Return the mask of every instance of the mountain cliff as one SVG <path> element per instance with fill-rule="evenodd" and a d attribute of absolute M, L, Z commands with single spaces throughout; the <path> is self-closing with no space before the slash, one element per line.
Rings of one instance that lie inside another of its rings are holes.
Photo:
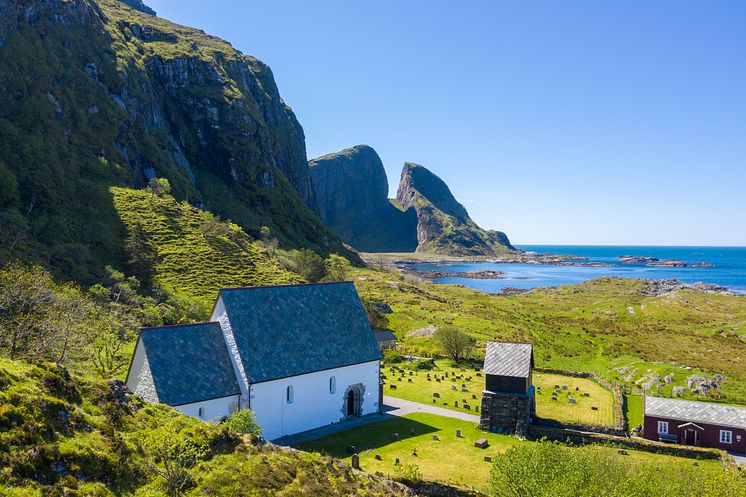
<path fill-rule="evenodd" d="M 496 256 L 515 250 L 504 233 L 484 230 L 471 220 L 465 208 L 454 198 L 446 184 L 442 180 L 422 166 L 407 162 L 403 169 L 396 199 L 388 199 L 388 183 L 383 163 L 375 150 L 365 144 L 353 147 L 309 161 L 309 169 L 318 200 L 322 219 L 343 241 L 364 252 L 425 252 L 447 255 L 470 256 Z"/>
<path fill-rule="evenodd" d="M 91 279 L 86 272 L 122 262 L 124 229 L 113 206 L 110 186 L 142 187 L 155 177 L 168 179 L 175 197 L 234 221 L 254 237 L 265 224 L 285 247 L 310 247 L 321 253 L 345 251 L 337 239 L 317 218 L 318 208 L 308 169 L 303 129 L 279 94 L 271 70 L 265 64 L 232 48 L 230 44 L 196 29 L 177 25 L 159 18 L 139 0 L 0 0 L 0 257 L 44 261 L 65 276 L 81 280 Z"/>
<path fill-rule="evenodd" d="M 318 200 L 322 220 L 344 241 L 359 250 L 367 252 L 411 252 L 417 248 L 416 230 L 417 218 L 414 210 L 403 211 L 394 206 L 388 198 L 388 181 L 384 167 L 376 151 L 367 145 L 360 145 L 320 157 L 309 162 L 309 169 Z"/>
<path fill-rule="evenodd" d="M 502 232 L 481 229 L 470 217 L 465 208 L 454 198 L 447 185 L 437 176 L 421 165 L 412 163 L 405 163 L 398 188 L 397 199 L 403 209 L 416 209 L 418 222 L 417 227 L 418 251 L 461 256 L 498 255 L 517 250 L 510 243 L 508 237 Z"/>

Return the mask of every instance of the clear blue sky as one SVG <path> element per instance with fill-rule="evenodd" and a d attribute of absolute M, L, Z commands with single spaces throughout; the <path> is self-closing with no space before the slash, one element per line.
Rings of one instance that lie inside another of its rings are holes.
<path fill-rule="evenodd" d="M 537 1 L 527 2 L 419 0 L 266 0 L 260 1 L 148 0 L 160 16 L 225 38 L 242 51 L 270 64 L 283 97 L 293 109 L 305 130 L 309 158 L 361 143 L 372 145 L 383 159 L 394 196 L 403 161 L 421 162 L 445 180 L 479 225 L 505 231 L 515 243 L 705 245 L 746 245 L 746 1 Z"/>

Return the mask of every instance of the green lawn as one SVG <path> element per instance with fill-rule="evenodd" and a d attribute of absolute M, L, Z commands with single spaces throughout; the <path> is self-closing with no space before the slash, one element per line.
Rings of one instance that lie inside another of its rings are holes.
<path fill-rule="evenodd" d="M 625 394 L 625 407 L 624 412 L 627 422 L 629 430 L 642 425 L 643 421 L 643 405 L 644 401 L 643 396 L 637 395 L 629 395 Z"/>
<path fill-rule="evenodd" d="M 443 407 L 453 410 L 478 413 L 478 409 L 481 403 L 481 394 L 484 388 L 484 378 L 476 368 L 454 368 L 452 361 L 440 360 L 436 362 L 436 368 L 430 371 L 419 371 L 406 368 L 395 368 L 393 372 L 391 365 L 384 368 L 385 382 L 385 394 L 404 399 Z M 537 388 L 537 416 L 562 422 L 609 426 L 613 425 L 613 395 L 593 380 L 550 374 L 535 373 L 533 377 L 534 384 Z M 552 393 L 555 385 L 561 386 L 556 400 L 552 400 Z M 576 404 L 570 404 L 569 397 L 576 399 Z M 562 386 L 568 386 L 568 391 L 561 390 Z M 587 397 L 582 393 L 589 393 Z"/>
<path fill-rule="evenodd" d="M 415 413 L 396 419 L 373 424 L 335 434 L 315 441 L 302 444 L 297 447 L 302 450 L 322 452 L 350 462 L 351 455 L 345 449 L 353 445 L 359 453 L 361 469 L 371 473 L 379 472 L 386 476 L 394 478 L 400 474 L 399 468 L 415 464 L 424 479 L 448 482 L 484 491 L 488 483 L 491 464 L 484 461 L 484 456 L 506 451 L 509 447 L 519 444 L 536 442 L 521 441 L 514 437 L 489 433 L 481 431 L 472 423 L 424 413 Z M 646 463 L 671 463 L 690 466 L 694 463 L 691 459 L 663 455 L 627 449 L 628 455 L 619 455 L 615 447 L 603 447 L 599 450 L 606 450 L 631 464 Z M 480 438 L 486 438 L 491 446 L 485 449 L 474 448 L 474 441 Z M 697 461 L 700 466 L 720 467 L 719 461 Z M 399 433 L 400 441 L 392 441 L 393 433 Z M 462 438 L 456 438 L 456 429 L 461 429 Z M 375 455 L 380 455 L 381 460 L 376 460 Z M 440 440 L 433 440 L 434 434 Z M 395 464 L 398 457 L 400 465 Z"/>
<path fill-rule="evenodd" d="M 552 374 L 534 373 L 533 383 L 537 388 L 536 400 L 537 404 L 537 417 L 568 423 L 580 423 L 590 425 L 613 426 L 613 415 L 614 401 L 612 393 L 594 381 L 589 379 Z M 557 392 L 556 396 L 557 400 L 552 400 L 553 392 Z M 575 399 L 575 404 L 571 403 L 569 399 Z M 568 389 L 564 390 L 565 385 Z M 559 388 L 555 388 L 558 384 Z"/>

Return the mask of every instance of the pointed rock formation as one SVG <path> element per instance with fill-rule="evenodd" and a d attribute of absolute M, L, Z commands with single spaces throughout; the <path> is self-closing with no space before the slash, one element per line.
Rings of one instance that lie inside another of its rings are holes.
<path fill-rule="evenodd" d="M 490 256 L 501 255 L 515 250 L 504 233 L 480 228 L 469 216 L 467 211 L 454 197 L 445 183 L 437 176 L 421 165 L 412 163 L 405 163 L 402 173 L 397 195 L 397 199 L 403 209 L 414 209 L 417 213 L 417 228 L 418 252 L 423 252 L 463 256 Z"/>

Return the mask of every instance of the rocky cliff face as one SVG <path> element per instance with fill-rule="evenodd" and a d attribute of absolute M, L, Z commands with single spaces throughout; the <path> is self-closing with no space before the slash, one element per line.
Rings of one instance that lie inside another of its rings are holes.
<path fill-rule="evenodd" d="M 281 99 L 271 71 L 265 64 L 232 48 L 229 43 L 196 30 L 159 19 L 139 0 L 0 0 L 0 199 L 7 198 L 0 221 L 0 257 L 25 255 L 61 266 L 92 258 L 108 264 L 120 257 L 123 231 L 112 207 L 109 186 L 142 186 L 155 176 L 169 179 L 175 196 L 233 220 L 254 235 L 265 225 L 287 246 L 307 246 L 322 252 L 345 250 L 316 216 L 318 209 L 308 169 L 303 131 L 290 108 Z"/>
<path fill-rule="evenodd" d="M 322 220 L 344 241 L 359 250 L 369 252 L 410 252 L 416 248 L 416 215 L 414 210 L 403 212 L 395 207 L 388 198 L 388 182 L 383 164 L 376 151 L 366 145 L 360 145 L 320 157 L 309 162 L 309 169 L 318 200 Z"/>
<path fill-rule="evenodd" d="M 414 209 L 417 214 L 417 226 L 418 252 L 424 252 L 463 256 L 492 256 L 504 254 L 515 250 L 504 233 L 484 230 L 471 220 L 465 208 L 454 198 L 447 185 L 437 176 L 422 166 L 414 163 L 406 163 L 403 169 L 396 199 L 404 209 Z"/>
<path fill-rule="evenodd" d="M 484 230 L 471 220 L 466 210 L 453 196 L 448 187 L 442 180 L 422 166 L 407 162 L 403 169 L 396 200 L 387 199 L 388 184 L 384 167 L 378 154 L 368 145 L 360 145 L 342 151 L 320 157 L 309 162 L 311 176 L 318 199 L 322 219 L 343 241 L 363 252 L 424 252 L 448 255 L 471 256 L 488 256 L 501 255 L 515 250 L 504 233 Z"/>

